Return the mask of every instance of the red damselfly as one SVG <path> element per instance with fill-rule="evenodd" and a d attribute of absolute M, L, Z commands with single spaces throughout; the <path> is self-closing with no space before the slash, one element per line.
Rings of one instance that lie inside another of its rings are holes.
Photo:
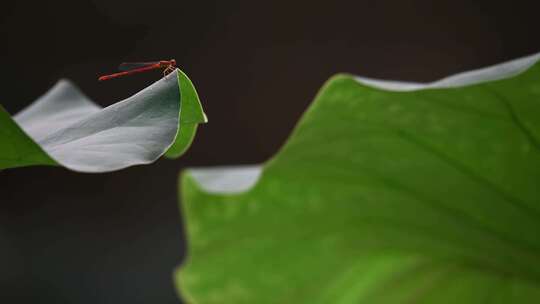
<path fill-rule="evenodd" d="M 101 76 L 97 80 L 102 81 L 124 76 L 143 72 L 158 69 L 164 68 L 163 73 L 164 76 L 171 72 L 175 70 L 176 66 L 176 61 L 173 59 L 169 60 L 165 60 L 152 62 L 137 62 L 121 63 L 118 69 L 122 72 Z"/>

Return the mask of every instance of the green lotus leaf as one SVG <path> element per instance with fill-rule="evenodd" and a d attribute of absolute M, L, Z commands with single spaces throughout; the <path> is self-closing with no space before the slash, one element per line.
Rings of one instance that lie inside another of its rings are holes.
<path fill-rule="evenodd" d="M 425 84 L 374 80 L 339 74 L 325 84 L 281 150 L 263 165 L 232 168 L 204 168 L 184 171 L 180 178 L 181 208 L 185 218 L 189 249 L 186 262 L 174 273 L 179 292 L 189 303 L 207 304 L 212 303 L 340 303 L 539 303 L 540 296 L 540 73 L 540 54 Z"/>
<path fill-rule="evenodd" d="M 186 151 L 194 138 L 197 124 L 207 122 L 198 97 L 191 82 L 183 72 L 177 70 L 131 97 L 102 109 L 85 96 L 70 81 L 62 80 L 32 104 L 12 118 L 4 108 L 0 107 L 0 169 L 37 165 L 59 165 L 78 172 L 105 172 L 118 170 L 135 165 L 152 163 L 164 154 L 168 157 L 178 157 Z"/>

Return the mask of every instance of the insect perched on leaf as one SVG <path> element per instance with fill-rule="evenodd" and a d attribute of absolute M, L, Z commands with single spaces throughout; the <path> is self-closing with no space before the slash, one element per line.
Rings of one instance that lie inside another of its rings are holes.
<path fill-rule="evenodd" d="M 175 70 L 176 66 L 176 62 L 174 58 L 170 60 L 166 60 L 150 62 L 135 62 L 121 63 L 118 69 L 122 72 L 101 76 L 97 80 L 102 81 L 120 77 L 134 74 L 152 70 L 164 68 L 163 73 L 164 76 Z"/>

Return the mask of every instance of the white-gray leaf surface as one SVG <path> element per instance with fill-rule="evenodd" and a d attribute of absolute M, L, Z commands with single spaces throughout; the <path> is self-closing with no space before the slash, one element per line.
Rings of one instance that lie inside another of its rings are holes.
<path fill-rule="evenodd" d="M 126 99 L 102 109 L 82 93 L 69 80 L 60 80 L 54 87 L 28 107 L 13 117 L 14 121 L 41 149 L 51 159 L 58 164 L 72 170 L 82 172 L 105 172 L 118 170 L 135 165 L 152 163 L 167 152 L 180 134 L 180 128 L 186 125 L 181 124 L 182 109 L 187 106 L 191 110 L 186 120 L 195 125 L 207 121 L 205 117 L 194 89 L 190 81 L 181 71 L 177 70 L 134 95 Z M 24 162 L 25 148 L 16 137 L 25 135 L 15 130 L 0 140 L 6 147 L 3 154 L 11 153 L 1 168 L 29 165 L 36 163 Z M 184 95 L 190 98 L 182 98 L 181 86 L 193 91 Z M 1 124 L 15 128 L 11 122 L 3 119 Z M 18 163 L 10 166 L 9 159 L 19 159 Z"/>

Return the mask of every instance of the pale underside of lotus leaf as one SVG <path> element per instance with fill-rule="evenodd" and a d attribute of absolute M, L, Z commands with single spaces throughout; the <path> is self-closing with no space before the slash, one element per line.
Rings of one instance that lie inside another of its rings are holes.
<path fill-rule="evenodd" d="M 195 136 L 197 124 L 207 122 L 198 97 L 191 82 L 183 72 L 176 70 L 133 96 L 104 108 L 98 106 L 82 93 L 69 80 L 62 80 L 36 101 L 12 118 L 1 106 L 0 109 L 0 169 L 36 165 L 59 165 L 75 171 L 99 173 L 118 170 L 135 165 L 152 163 L 163 155 L 170 157 L 178 157 L 186 151 Z"/>
<path fill-rule="evenodd" d="M 189 169 L 180 176 L 181 208 L 185 218 L 189 250 L 186 262 L 174 273 L 179 292 L 189 303 L 201 304 L 216 303 L 342 303 L 540 303 L 540 67 L 538 54 L 488 68 L 461 74 L 427 84 L 375 80 L 347 75 L 336 75 L 325 84 L 284 145 L 274 157 L 262 165 L 222 168 Z"/>

